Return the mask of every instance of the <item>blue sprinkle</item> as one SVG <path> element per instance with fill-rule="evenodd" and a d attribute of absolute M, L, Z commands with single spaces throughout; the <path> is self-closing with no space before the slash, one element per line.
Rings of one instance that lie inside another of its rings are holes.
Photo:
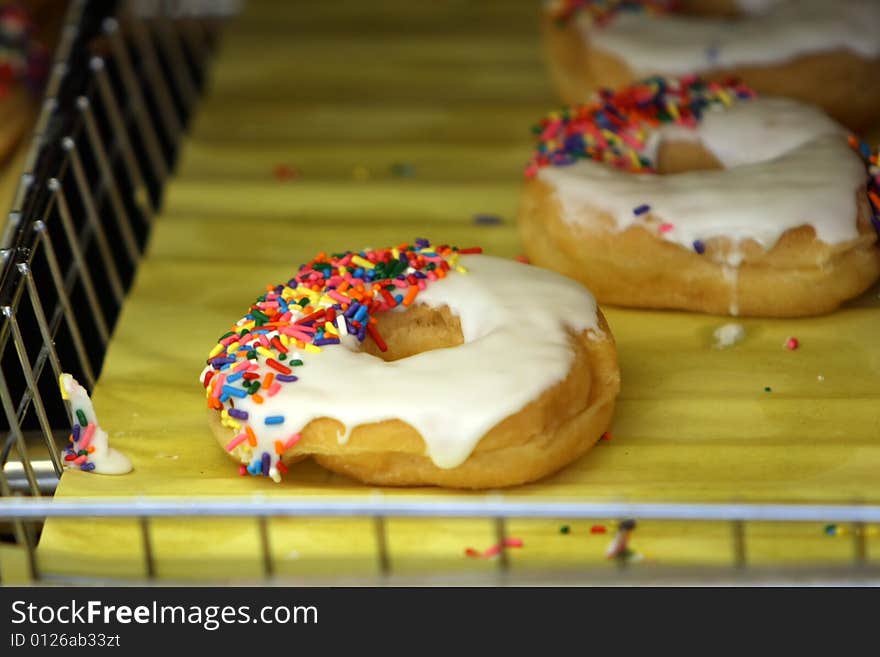
<path fill-rule="evenodd" d="M 503 223 L 503 220 L 500 216 L 492 214 L 476 214 L 473 219 L 474 223 L 478 225 L 499 225 Z"/>
<path fill-rule="evenodd" d="M 226 380 L 227 383 L 232 383 L 242 378 L 243 374 L 244 373 L 240 371 L 240 372 L 235 373 L 228 376 Z"/>
<path fill-rule="evenodd" d="M 646 213 L 650 211 L 651 207 L 649 206 L 651 205 L 643 204 L 633 209 L 634 215 L 639 216 Z"/>
<path fill-rule="evenodd" d="M 313 340 L 312 344 L 316 346 L 322 346 L 336 344 L 340 344 L 340 340 L 337 338 L 322 338 Z"/>
<path fill-rule="evenodd" d="M 394 295 L 394 299 L 395 299 L 398 305 L 401 304 L 404 298 L 405 297 L 401 294 L 396 294 L 398 295 Z"/>
<path fill-rule="evenodd" d="M 261 471 L 264 476 L 269 476 L 270 462 L 270 456 L 268 453 L 264 452 L 262 456 Z"/>
<path fill-rule="evenodd" d="M 298 377 L 294 375 L 277 374 L 274 378 L 278 381 L 287 382 L 294 382 L 298 380 Z"/>
<path fill-rule="evenodd" d="M 226 394 L 239 398 L 243 398 L 247 396 L 247 391 L 243 389 L 227 385 L 223 385 L 222 391 Z"/>
<path fill-rule="evenodd" d="M 227 393 L 223 393 L 219 398 L 220 403 L 224 403 L 228 401 L 230 399 L 230 395 Z"/>
<path fill-rule="evenodd" d="M 695 240 L 693 243 L 693 247 L 696 253 L 702 255 L 705 251 L 705 244 L 700 240 Z"/>
<path fill-rule="evenodd" d="M 366 317 L 369 309 L 366 305 L 362 305 L 355 314 L 353 319 L 357 321 L 362 323 Z"/>
<path fill-rule="evenodd" d="M 80 437 L 81 427 L 77 422 L 73 426 L 72 431 L 72 435 L 75 443 L 78 441 Z"/>
<path fill-rule="evenodd" d="M 228 409 L 228 414 L 232 417 L 243 420 L 248 420 L 249 414 L 245 411 L 233 408 Z"/>
<path fill-rule="evenodd" d="M 80 468 L 83 471 L 93 471 L 96 467 L 94 463 L 88 463 L 88 462 L 83 464 Z"/>
<path fill-rule="evenodd" d="M 264 419 L 264 423 L 267 425 L 276 425 L 284 423 L 285 419 L 283 415 L 277 415 L 275 416 L 269 416 Z"/>

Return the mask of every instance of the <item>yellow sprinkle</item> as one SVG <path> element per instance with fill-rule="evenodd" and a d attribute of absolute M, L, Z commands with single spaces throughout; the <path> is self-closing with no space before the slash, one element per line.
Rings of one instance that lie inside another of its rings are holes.
<path fill-rule="evenodd" d="M 630 149 L 629 154 L 630 158 L 635 168 L 637 169 L 641 168 L 641 163 L 636 152 Z"/>
<path fill-rule="evenodd" d="M 459 265 L 455 267 L 455 270 L 460 273 L 468 273 L 468 269 L 463 266 Z"/>
<path fill-rule="evenodd" d="M 679 120 L 680 116 L 678 109 L 672 101 L 667 101 L 666 106 L 668 113 L 672 116 L 674 120 Z"/>
<path fill-rule="evenodd" d="M 368 269 L 374 269 L 375 265 L 367 260 L 358 255 L 354 255 L 351 260 L 353 262 L 361 267 Z"/>
<path fill-rule="evenodd" d="M 339 270 L 340 275 L 344 276 L 347 272 L 348 274 L 348 268 L 345 266 L 341 266 L 338 268 Z"/>
<path fill-rule="evenodd" d="M 215 357 L 225 349 L 221 343 L 217 343 L 212 349 L 209 353 L 208 358 L 210 359 Z"/>
<path fill-rule="evenodd" d="M 236 341 L 232 343 L 226 348 L 226 353 L 234 353 L 240 346 L 240 342 Z"/>
<path fill-rule="evenodd" d="M 396 248 L 392 248 L 391 252 L 394 259 L 399 259 L 400 254 L 399 250 L 395 247 Z"/>
<path fill-rule="evenodd" d="M 61 395 L 63 400 L 69 400 L 69 396 L 66 388 L 64 384 L 64 376 L 66 375 L 62 373 L 59 377 L 59 386 Z"/>
<path fill-rule="evenodd" d="M 717 93 L 724 105 L 729 106 L 732 104 L 731 98 L 727 92 L 720 88 Z"/>
<path fill-rule="evenodd" d="M 304 347 L 305 351 L 311 353 L 317 353 L 321 352 L 321 348 L 310 343 L 309 344 L 305 344 Z"/>
<path fill-rule="evenodd" d="M 280 340 L 282 344 L 286 347 L 290 344 L 290 338 L 288 335 L 284 334 L 280 334 Z"/>
<path fill-rule="evenodd" d="M 268 349 L 262 346 L 256 346 L 256 352 L 268 358 L 274 358 L 275 354 Z"/>

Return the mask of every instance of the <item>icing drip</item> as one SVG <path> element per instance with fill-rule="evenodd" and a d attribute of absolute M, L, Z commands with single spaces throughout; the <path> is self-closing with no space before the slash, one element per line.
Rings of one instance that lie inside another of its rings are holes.
<path fill-rule="evenodd" d="M 130 460 L 124 454 L 109 446 L 109 435 L 100 427 L 90 398 L 86 390 L 70 375 L 65 373 L 60 376 L 59 382 L 62 398 L 68 401 L 73 429 L 66 450 L 65 467 L 111 475 L 126 474 L 133 469 Z"/>
<path fill-rule="evenodd" d="M 426 454 L 438 467 L 451 468 L 461 464 L 471 453 L 482 436 L 504 418 L 518 411 L 545 390 L 564 379 L 573 360 L 569 331 L 598 330 L 595 299 L 580 285 L 557 274 L 511 261 L 482 255 L 464 255 L 423 243 L 407 250 L 411 265 L 398 274 L 405 278 L 420 270 L 416 257 L 424 251 L 450 264 L 447 275 L 427 280 L 408 304 L 449 309 L 460 321 L 463 345 L 429 351 L 387 362 L 360 349 L 360 341 L 350 325 L 338 341 L 319 350 L 306 348 L 315 343 L 287 339 L 285 360 L 295 372 L 296 381 L 285 381 L 271 394 L 259 396 L 245 392 L 240 374 L 248 373 L 253 381 L 264 381 L 266 376 L 279 373 L 269 364 L 279 356 L 273 338 L 281 335 L 278 321 L 271 321 L 267 331 L 259 333 L 250 313 L 236 325 L 241 330 L 254 330 L 270 344 L 269 349 L 248 349 L 249 334 L 223 356 L 214 348 L 202 377 L 211 407 L 220 411 L 225 425 L 241 433 L 226 446 L 254 475 L 285 471 L 279 456 L 299 439 L 299 434 L 312 420 L 324 417 L 335 418 L 345 426 L 338 440 L 344 445 L 354 427 L 398 418 L 416 429 L 425 440 Z M 304 308 L 292 303 L 298 293 L 290 286 L 282 286 L 281 297 L 286 296 L 290 323 L 316 306 L 345 280 L 334 267 L 317 284 L 315 304 Z M 361 258 L 381 263 L 389 249 L 359 253 Z M 523 312 L 523 299 L 541 299 L 541 312 Z M 403 312 L 403 302 L 385 307 L 376 306 L 369 312 Z M 342 300 L 336 310 L 344 317 L 350 305 Z"/>
<path fill-rule="evenodd" d="M 782 2 L 744 2 L 748 15 L 733 20 L 669 15 L 656 18 L 648 14 L 635 12 L 618 13 L 613 20 L 598 28 L 585 21 L 586 36 L 595 46 L 618 57 L 639 75 L 658 73 L 680 75 L 710 70 L 787 61 L 802 55 L 837 50 L 848 50 L 863 57 L 872 58 L 880 55 L 880 4 L 874 0 L 790 0 Z"/>

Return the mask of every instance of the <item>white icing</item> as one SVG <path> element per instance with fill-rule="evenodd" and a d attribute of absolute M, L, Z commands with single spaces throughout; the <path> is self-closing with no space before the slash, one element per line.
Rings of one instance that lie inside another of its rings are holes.
<path fill-rule="evenodd" d="M 695 241 L 727 236 L 735 242 L 750 239 L 769 250 L 787 230 L 805 225 L 813 226 L 820 241 L 833 245 L 858 238 L 856 193 L 867 181 L 863 162 L 847 143 L 845 132 L 817 109 L 786 99 L 761 98 L 738 103 L 723 111 L 709 112 L 693 131 L 676 126 L 660 129 L 649 145 L 655 150 L 661 139 L 698 139 L 728 169 L 686 172 L 666 175 L 629 173 L 592 160 L 581 160 L 572 165 L 541 168 L 537 176 L 556 189 L 564 220 L 574 224 L 590 221 L 591 211 L 599 210 L 611 215 L 619 230 L 643 224 L 646 216 L 674 226 L 658 236 L 691 249 Z M 742 255 L 735 249 L 723 263 L 731 267 L 739 266 Z M 648 215 L 636 216 L 632 210 L 644 204 L 651 206 Z"/>
<path fill-rule="evenodd" d="M 742 325 L 735 323 L 728 323 L 716 329 L 713 334 L 715 341 L 715 347 L 721 349 L 732 346 L 743 340 L 745 336 L 745 330 Z"/>
<path fill-rule="evenodd" d="M 95 468 L 90 471 L 100 474 L 118 475 L 130 472 L 133 468 L 130 460 L 121 452 L 109 446 L 109 437 L 105 430 L 100 427 L 92 402 L 86 390 L 69 374 L 64 373 L 58 378 L 63 398 L 69 401 L 69 408 L 72 424 L 80 424 L 76 413 L 78 409 L 85 414 L 87 422 L 96 425 L 90 444 L 95 450 L 88 456 L 88 462 L 94 464 Z"/>
<path fill-rule="evenodd" d="M 250 397 L 234 400 L 236 408 L 250 414 L 247 421 L 257 435 L 258 445 L 251 450 L 244 442 L 232 451 L 247 465 L 267 451 L 276 464 L 274 441 L 283 441 L 318 417 L 336 418 L 346 426 L 339 439 L 343 445 L 356 426 L 398 418 L 415 428 L 425 440 L 426 454 L 440 468 L 458 467 L 468 457 L 484 434 L 509 415 L 516 413 L 545 390 L 564 379 L 574 359 L 569 332 L 598 331 L 596 301 L 582 286 L 556 273 L 509 260 L 482 255 L 468 255 L 459 260 L 469 273 L 452 272 L 445 278 L 430 283 L 419 294 L 415 303 L 435 308 L 446 306 L 459 318 L 464 341 L 463 345 L 429 351 L 388 363 L 361 350 L 354 336 L 343 336 L 340 345 L 324 347 L 320 353 L 299 351 L 290 355 L 304 362 L 294 370 L 300 380 L 283 385 L 277 394 L 258 404 Z M 283 415 L 285 419 L 282 425 L 265 425 L 265 417 Z M 271 371 L 260 356 L 260 377 Z"/>
<path fill-rule="evenodd" d="M 747 11 L 756 13 L 733 19 L 668 15 L 654 16 L 640 12 L 622 12 L 605 26 L 595 27 L 585 22 L 579 22 L 590 41 L 601 50 L 612 53 L 624 61 L 638 75 L 683 75 L 721 68 L 784 62 L 803 55 L 839 50 L 848 50 L 866 58 L 880 56 L 880 3 L 875 0 L 791 0 L 783 2 L 744 2 Z"/>

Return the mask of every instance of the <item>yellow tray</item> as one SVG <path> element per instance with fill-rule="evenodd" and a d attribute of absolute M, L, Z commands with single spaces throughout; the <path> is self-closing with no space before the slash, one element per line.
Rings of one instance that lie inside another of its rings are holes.
<path fill-rule="evenodd" d="M 207 428 L 202 389 L 197 380 L 207 349 L 267 283 L 286 280 L 297 265 L 319 251 L 385 245 L 421 236 L 462 245 L 482 245 L 490 254 L 513 257 L 522 250 L 513 224 L 532 122 L 555 104 L 540 58 L 535 2 L 445 5 L 403 2 L 368 3 L 357 17 L 321 2 L 298 6 L 250 1 L 245 14 L 228 28 L 210 96 L 203 105 L 110 347 L 94 400 L 101 423 L 134 463 L 134 473 L 116 478 L 67 471 L 57 497 L 219 496 L 329 497 L 370 495 L 374 490 L 305 463 L 296 466 L 280 486 L 264 478 L 240 477 Z M 876 289 L 829 317 L 800 320 L 743 320 L 746 341 L 725 351 L 712 348 L 712 331 L 729 319 L 670 312 L 606 311 L 619 346 L 623 385 L 610 440 L 552 478 L 502 493 L 507 498 L 639 501 L 880 501 L 880 290 Z M 261 559 L 254 520 L 161 520 L 153 523 L 159 577 L 258 577 Z M 367 520 L 287 520 L 271 521 L 271 544 L 280 575 L 376 573 L 373 529 Z M 50 573 L 105 576 L 142 575 L 140 535 L 134 521 L 48 520 L 39 549 L 40 568 Z M 398 573 L 489 571 L 495 563 L 464 557 L 465 547 L 484 549 L 495 541 L 489 521 L 390 520 L 387 527 L 393 568 Z M 594 522 L 511 521 L 508 533 L 524 540 L 524 547 L 511 551 L 513 570 L 602 564 L 616 519 Z M 631 541 L 643 564 L 729 564 L 730 528 L 720 523 L 643 522 Z M 844 563 L 853 554 L 850 541 L 828 537 L 819 523 L 786 526 L 748 525 L 747 532 L 751 563 Z M 459 492 L 384 489 L 388 496 L 467 495 Z M 477 213 L 499 214 L 504 224 L 484 227 L 472 221 Z M 297 168 L 300 177 L 285 182 L 273 176 L 278 164 Z M 400 178 L 391 171 L 394 163 L 414 165 L 416 175 Z M 782 348 L 789 335 L 801 340 L 797 352 Z M 610 533 L 590 533 L 595 523 Z M 868 538 L 875 556 L 878 538 Z"/>

